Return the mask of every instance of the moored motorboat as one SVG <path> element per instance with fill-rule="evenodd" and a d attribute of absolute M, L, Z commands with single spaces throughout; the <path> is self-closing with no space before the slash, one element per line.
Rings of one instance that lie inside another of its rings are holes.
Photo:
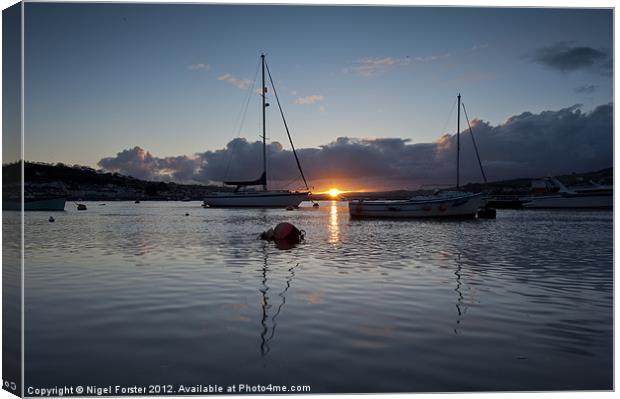
<path fill-rule="evenodd" d="M 606 195 L 571 193 L 562 193 L 557 195 L 545 196 L 534 198 L 522 205 L 526 209 L 609 209 L 613 209 L 613 195 Z"/>
<path fill-rule="evenodd" d="M 555 177 L 551 177 L 546 179 L 551 185 L 557 188 L 556 192 L 545 195 L 532 196 L 522 199 L 528 201 L 523 204 L 524 209 L 613 209 L 613 188 L 609 186 L 598 186 L 590 188 L 569 189 Z"/>

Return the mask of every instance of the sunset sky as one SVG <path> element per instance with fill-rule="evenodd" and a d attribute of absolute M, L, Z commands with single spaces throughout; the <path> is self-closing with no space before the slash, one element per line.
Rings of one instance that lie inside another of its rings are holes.
<path fill-rule="evenodd" d="M 238 129 L 245 99 L 254 84 L 260 52 L 265 50 L 302 163 L 317 188 L 339 185 L 344 189 L 411 188 L 423 183 L 452 183 L 454 163 L 452 134 L 456 131 L 455 98 L 460 91 L 478 136 L 481 154 L 491 179 L 581 171 L 612 166 L 612 86 L 613 16 L 611 10 L 354 7 L 251 6 L 108 4 L 27 4 L 25 14 L 25 156 L 27 160 L 87 165 L 145 178 L 205 183 L 224 178 L 255 178 L 260 147 L 252 143 L 260 138 L 259 95 L 252 92 L 246 119 Z M 294 161 L 273 98 L 268 117 L 269 139 L 283 144 L 270 146 L 271 178 L 283 183 L 295 178 Z M 464 137 L 464 178 L 480 180 L 468 137 Z"/>

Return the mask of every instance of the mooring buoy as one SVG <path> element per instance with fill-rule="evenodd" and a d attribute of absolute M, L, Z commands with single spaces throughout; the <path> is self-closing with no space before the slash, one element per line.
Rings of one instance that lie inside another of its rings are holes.
<path fill-rule="evenodd" d="M 279 249 L 289 249 L 304 240 L 305 236 L 305 231 L 298 228 L 292 224 L 287 222 L 277 224 L 275 228 L 271 228 L 260 234 L 259 238 L 263 240 L 274 241 Z"/>

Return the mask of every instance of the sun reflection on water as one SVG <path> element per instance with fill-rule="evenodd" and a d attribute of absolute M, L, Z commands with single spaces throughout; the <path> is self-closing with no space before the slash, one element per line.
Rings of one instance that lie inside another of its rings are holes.
<path fill-rule="evenodd" d="M 329 241 L 330 244 L 334 244 L 338 243 L 339 239 L 339 234 L 338 211 L 337 201 L 332 201 L 330 208 L 330 213 L 329 234 L 330 232 Z"/>

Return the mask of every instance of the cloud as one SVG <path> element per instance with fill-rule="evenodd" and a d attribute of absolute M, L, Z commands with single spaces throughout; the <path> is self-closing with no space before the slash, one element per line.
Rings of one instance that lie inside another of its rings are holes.
<path fill-rule="evenodd" d="M 193 157 L 183 156 L 161 158 L 155 157 L 149 152 L 137 146 L 117 153 L 115 157 L 109 157 L 101 159 L 97 164 L 102 168 L 109 171 L 131 176 L 139 179 L 161 181 L 174 181 L 185 182 L 193 179 L 196 167 L 196 161 Z"/>
<path fill-rule="evenodd" d="M 548 67 L 565 73 L 580 70 L 588 70 L 597 72 L 603 74 L 610 74 L 612 69 L 613 62 L 607 50 L 600 49 L 584 46 L 574 46 L 567 42 L 559 42 L 551 46 L 537 49 L 529 58 Z"/>
<path fill-rule="evenodd" d="M 309 95 L 311 96 L 300 97 L 295 100 L 295 103 L 300 105 L 313 104 L 317 102 L 323 101 L 324 97 L 321 95 Z"/>
<path fill-rule="evenodd" d="M 352 65 L 343 69 L 343 73 L 347 74 L 347 73 L 351 72 L 360 76 L 368 77 L 376 75 L 384 72 L 390 68 L 397 63 L 396 59 L 390 57 L 380 58 L 376 58 L 368 57 L 353 62 Z"/>
<path fill-rule="evenodd" d="M 484 44 L 476 44 L 469 48 L 467 51 L 470 52 L 476 51 L 488 48 L 490 46 L 486 43 L 482 43 Z"/>
<path fill-rule="evenodd" d="M 192 64 L 188 66 L 188 70 L 189 69 L 193 71 L 197 71 L 201 70 L 208 71 L 210 70 L 210 66 L 209 64 L 201 63 L 195 63 L 197 64 Z"/>
<path fill-rule="evenodd" d="M 552 175 L 601 169 L 613 165 L 613 106 L 607 103 L 586 114 L 577 105 L 555 111 L 546 111 L 536 114 L 526 112 L 510 117 L 503 123 L 496 125 L 477 119 L 471 121 L 487 176 L 491 180 Z M 316 148 L 303 148 L 298 150 L 300 161 L 311 184 L 320 189 L 335 182 L 342 188 L 403 189 L 414 189 L 424 184 L 455 184 L 456 135 L 443 134 L 437 141 L 429 143 L 411 143 L 410 139 L 390 138 L 363 139 L 341 136 L 334 141 Z M 102 159 L 98 165 L 104 169 L 141 178 L 185 182 L 211 183 L 229 179 L 257 179 L 262 166 L 262 142 L 237 138 L 228 143 L 225 148 L 207 151 L 189 156 L 157 158 L 139 147 L 119 152 L 116 156 Z M 292 153 L 276 141 L 268 145 L 270 185 L 279 187 L 299 176 Z M 461 182 L 481 181 L 481 178 L 470 137 L 464 130 L 461 139 Z"/>
<path fill-rule="evenodd" d="M 364 77 L 369 77 L 384 73 L 385 72 L 396 67 L 408 66 L 418 63 L 429 62 L 439 60 L 450 56 L 448 53 L 436 55 L 411 57 L 410 56 L 400 57 L 366 57 L 353 62 L 352 65 L 344 69 L 343 72 L 347 73 L 351 72 Z"/>
<path fill-rule="evenodd" d="M 594 93 L 597 89 L 598 87 L 599 86 L 590 84 L 591 85 L 586 85 L 580 86 L 575 88 L 574 91 L 579 94 L 589 94 Z"/>
<path fill-rule="evenodd" d="M 239 88 L 244 90 L 250 87 L 254 82 L 251 80 L 245 79 L 241 79 L 237 78 L 230 74 L 225 74 L 217 77 L 218 80 L 227 82 Z"/>

